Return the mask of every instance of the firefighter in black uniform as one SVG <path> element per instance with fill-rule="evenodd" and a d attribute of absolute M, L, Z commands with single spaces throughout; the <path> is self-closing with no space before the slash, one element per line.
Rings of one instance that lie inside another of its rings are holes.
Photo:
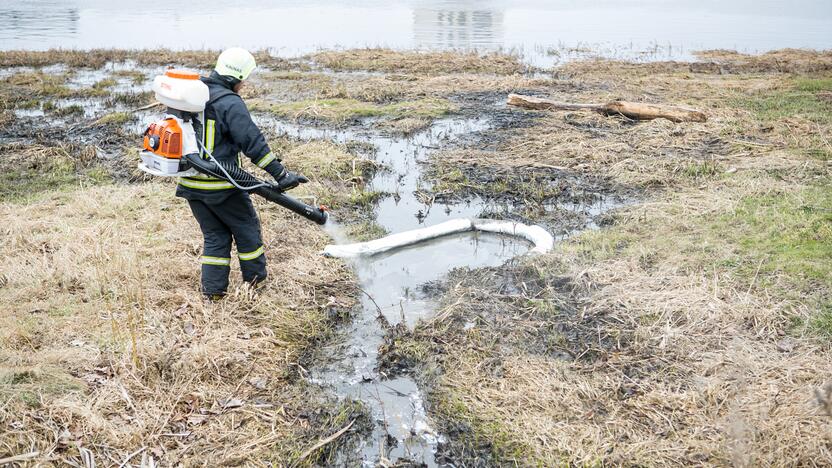
<path fill-rule="evenodd" d="M 202 293 L 213 300 L 224 295 L 228 289 L 231 260 L 232 237 L 236 244 L 243 280 L 254 286 L 267 278 L 266 261 L 259 219 L 248 194 L 236 188 L 229 182 L 201 174 L 180 179 L 176 195 L 187 200 L 204 236 L 204 250 L 201 259 Z M 202 81 L 208 86 L 210 94 L 205 110 L 205 129 L 202 141 L 205 148 L 220 162 L 242 164 L 240 151 L 275 178 L 279 189 L 288 190 L 308 181 L 304 176 L 287 171 L 270 149 L 264 137 L 252 119 L 246 105 L 237 93 L 256 65 L 254 57 L 245 49 L 231 48 L 221 53 L 214 70 L 209 77 L 203 77 Z"/>

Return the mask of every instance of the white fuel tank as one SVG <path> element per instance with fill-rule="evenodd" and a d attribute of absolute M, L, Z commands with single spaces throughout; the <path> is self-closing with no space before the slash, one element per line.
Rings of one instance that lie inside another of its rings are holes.
<path fill-rule="evenodd" d="M 164 75 L 157 76 L 154 80 L 153 87 L 156 99 L 163 104 L 171 108 L 188 112 L 202 112 L 209 98 L 209 89 L 199 78 L 197 73 L 184 70 L 167 70 Z"/>

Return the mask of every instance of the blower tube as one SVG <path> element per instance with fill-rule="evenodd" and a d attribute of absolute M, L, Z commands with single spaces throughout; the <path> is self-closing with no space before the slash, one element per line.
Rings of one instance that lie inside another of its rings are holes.
<path fill-rule="evenodd" d="M 203 159 L 199 154 L 193 153 L 183 157 L 192 167 L 201 173 L 219 178 L 230 182 L 242 190 L 254 193 L 270 201 L 280 205 L 320 225 L 326 224 L 328 216 L 323 207 L 315 208 L 287 195 L 280 191 L 274 186 L 259 179 L 235 165 L 218 163 L 207 159 Z"/>

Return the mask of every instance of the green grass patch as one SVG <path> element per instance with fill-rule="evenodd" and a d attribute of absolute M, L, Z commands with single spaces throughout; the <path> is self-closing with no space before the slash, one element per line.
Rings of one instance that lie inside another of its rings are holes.
<path fill-rule="evenodd" d="M 449 170 L 438 169 L 435 172 L 436 181 L 432 189 L 437 193 L 454 193 L 463 192 L 472 185 L 464 173 L 458 168 L 445 168 Z"/>
<path fill-rule="evenodd" d="M 360 207 L 367 207 L 373 205 L 379 201 L 385 196 L 388 195 L 383 192 L 373 191 L 367 191 L 364 190 L 360 191 L 356 191 L 352 193 L 349 199 L 350 204 Z"/>
<path fill-rule="evenodd" d="M 810 332 L 823 338 L 832 339 L 832 302 L 827 301 L 821 304 L 816 314 L 809 318 L 808 323 L 808 328 Z"/>
<path fill-rule="evenodd" d="M 773 121 L 798 116 L 804 117 L 815 122 L 827 123 L 831 117 L 826 112 L 832 106 L 817 99 L 813 93 L 802 91 L 776 91 L 759 95 L 744 101 L 745 106 L 754 112 L 758 118 L 767 121 Z"/>
<path fill-rule="evenodd" d="M 115 80 L 103 80 L 89 88 L 73 89 L 67 86 L 68 74 L 50 74 L 36 71 L 15 74 L 0 80 L 0 108 L 12 108 L 31 107 L 36 103 L 48 98 L 56 100 L 72 98 L 87 99 L 102 97 L 109 93 L 107 85 Z"/>
<path fill-rule="evenodd" d="M 0 403 L 5 403 L 11 400 L 18 399 L 30 407 L 35 408 L 40 406 L 40 396 L 57 396 L 72 392 L 79 392 L 84 390 L 85 386 L 81 382 L 59 369 L 19 368 L 5 368 L 0 371 Z"/>
<path fill-rule="evenodd" d="M 92 85 L 92 89 L 108 89 L 116 85 L 117 85 L 117 80 L 113 78 L 107 78 L 99 81 Z"/>
<path fill-rule="evenodd" d="M 53 114 L 57 116 L 84 115 L 84 110 L 82 106 L 75 104 L 73 104 L 68 106 L 62 107 L 53 108 Z"/>
<path fill-rule="evenodd" d="M 586 232 L 559 247 L 566 252 L 578 255 L 589 261 L 601 261 L 621 256 L 649 259 L 648 263 L 671 262 L 683 269 L 732 271 L 732 275 L 747 285 L 756 281 L 756 286 L 789 285 L 783 293 L 803 295 L 823 290 L 832 291 L 832 192 L 827 182 L 792 192 L 743 198 L 730 212 L 692 220 L 685 215 L 686 208 L 682 202 L 671 202 L 659 216 L 627 221 L 602 230 Z M 667 219 L 679 219 L 668 224 Z"/>
<path fill-rule="evenodd" d="M 323 77 L 327 76 L 322 74 L 306 73 L 298 71 L 286 70 L 284 71 L 267 72 L 259 75 L 260 79 L 267 81 L 273 81 L 282 80 L 295 81 L 306 80 L 317 77 Z"/>
<path fill-rule="evenodd" d="M 128 112 L 112 112 L 114 113 L 107 114 L 97 120 L 95 124 L 102 125 L 121 125 L 127 123 L 135 118 L 135 114 Z"/>
<path fill-rule="evenodd" d="M 146 92 L 140 92 L 136 93 L 132 92 L 120 93 L 111 93 L 109 96 L 108 105 L 120 104 L 132 107 L 140 107 L 152 103 L 155 99 L 154 94 L 151 90 Z"/>
<path fill-rule="evenodd" d="M 832 124 L 832 79 L 826 78 L 800 78 L 792 81 L 788 88 L 760 93 L 740 99 L 736 104 L 752 111 L 756 117 L 766 123 L 781 122 L 785 119 L 799 118 L 807 120 L 812 128 L 796 142 L 793 138 L 788 139 L 793 148 L 810 157 L 821 160 L 832 160 L 832 145 L 830 145 L 829 128 Z M 790 134 L 796 130 L 790 129 Z"/>
<path fill-rule="evenodd" d="M 40 101 L 37 99 L 30 99 L 18 103 L 17 106 L 20 109 L 32 109 L 40 107 Z"/>
<path fill-rule="evenodd" d="M 0 200 L 15 200 L 39 192 L 57 189 L 64 186 L 75 183 L 77 179 L 73 165 L 59 160 L 37 167 L 22 167 L 3 171 L 0 175 Z"/>
<path fill-rule="evenodd" d="M 832 101 L 824 98 L 821 93 L 832 91 L 832 79 L 815 79 L 803 78 L 792 81 L 787 88 L 763 92 L 742 98 L 739 102 L 740 106 L 752 110 L 759 119 L 766 121 L 781 120 L 785 118 L 796 117 L 803 117 L 817 123 L 826 124 L 832 123 Z"/>
<path fill-rule="evenodd" d="M 361 242 L 380 238 L 388 234 L 387 230 L 376 222 L 371 220 L 369 221 L 364 221 L 349 225 L 346 228 L 346 232 L 350 239 Z"/>
<path fill-rule="evenodd" d="M 713 178 L 720 174 L 722 172 L 718 164 L 712 160 L 705 160 L 703 161 L 696 161 L 688 164 L 681 168 L 680 172 L 684 177 L 696 180 L 701 180 Z"/>
<path fill-rule="evenodd" d="M 818 282 L 824 283 L 827 287 L 832 287 L 832 192 L 828 185 L 812 187 L 793 193 L 748 198 L 742 201 L 734 213 L 720 217 L 711 225 L 712 235 L 736 242 L 741 256 L 754 258 L 762 272 L 785 274 L 801 288 L 809 288 Z"/>
<path fill-rule="evenodd" d="M 320 203 L 331 209 L 347 208 L 364 209 L 368 209 L 388 194 L 383 192 L 369 191 L 358 189 L 354 189 L 349 193 L 342 193 L 329 191 L 318 194 Z"/>
<path fill-rule="evenodd" d="M 808 92 L 817 92 L 832 91 L 832 78 L 799 78 L 795 80 L 795 86 L 798 90 Z"/>
<path fill-rule="evenodd" d="M 11 201 L 26 200 L 43 192 L 59 190 L 76 186 L 82 182 L 88 184 L 101 184 L 111 180 L 110 174 L 102 167 L 94 164 L 88 165 L 80 164 L 82 149 L 73 147 L 68 148 L 36 146 L 30 147 L 20 147 L 11 146 L 0 149 L 0 201 Z"/>
<path fill-rule="evenodd" d="M 501 416 L 489 414 L 482 408 L 470 408 L 464 398 L 465 389 L 461 389 L 463 394 L 458 395 L 453 388 L 443 387 L 436 392 L 432 402 L 435 411 L 440 419 L 460 430 L 455 437 L 455 443 L 466 447 L 471 450 L 485 454 L 491 457 L 492 461 L 499 461 L 500 465 L 513 466 L 513 462 L 530 459 L 530 451 L 528 446 L 519 440 L 517 436 L 501 423 Z"/>
<path fill-rule="evenodd" d="M 63 98 L 72 96 L 75 92 L 65 85 L 68 79 L 68 75 L 62 74 L 47 74 L 39 71 L 14 74 L 0 80 L 0 96 L 13 100 L 19 100 L 26 101 L 36 98 L 48 97 Z"/>
<path fill-rule="evenodd" d="M 141 84 L 145 82 L 147 78 L 144 73 L 136 70 L 119 70 L 112 73 L 112 77 L 117 78 L 123 78 L 128 79 L 135 85 Z"/>

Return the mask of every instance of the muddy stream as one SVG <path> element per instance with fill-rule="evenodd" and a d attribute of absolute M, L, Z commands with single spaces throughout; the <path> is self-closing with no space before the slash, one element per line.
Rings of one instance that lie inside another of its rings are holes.
<path fill-rule="evenodd" d="M 475 232 L 432 240 L 388 253 L 351 261 L 364 293 L 359 311 L 343 332 L 342 338 L 324 350 L 325 359 L 310 371 L 309 380 L 332 389 L 338 397 L 359 400 L 370 409 L 375 426 L 371 435 L 361 442 L 354 453 L 341 453 L 342 464 L 353 464 L 360 460 L 363 466 L 374 466 L 378 463 L 412 462 L 417 465 L 438 466 L 435 457 L 438 445 L 444 441 L 427 414 L 422 391 L 412 377 L 400 375 L 389 376 L 378 371 L 378 350 L 384 339 L 386 327 L 403 322 L 411 328 L 421 319 L 431 318 L 437 308 L 436 300 L 421 293 L 421 285 L 440 279 L 453 269 L 460 267 L 475 268 L 500 265 L 528 251 L 530 245 L 523 239 Z M 455 218 L 476 217 L 485 212 L 492 214 L 511 210 L 511 206 L 498 206 L 476 197 L 463 202 L 425 205 L 415 193 L 422 187 L 422 164 L 431 152 L 464 136 L 488 130 L 490 121 L 483 119 L 447 119 L 438 121 L 428 129 L 412 137 L 388 137 L 366 130 L 327 130 L 275 121 L 261 122 L 287 135 L 305 140 L 328 139 L 337 142 L 359 141 L 372 144 L 377 148 L 376 162 L 387 167 L 369 180 L 367 189 L 392 194 L 379 201 L 374 210 L 376 221 L 390 233 L 434 225 Z M 331 222 L 327 228 L 336 243 L 351 243 L 337 224 Z M 606 205 L 602 204 L 594 206 L 567 206 L 563 208 L 597 215 Z"/>

